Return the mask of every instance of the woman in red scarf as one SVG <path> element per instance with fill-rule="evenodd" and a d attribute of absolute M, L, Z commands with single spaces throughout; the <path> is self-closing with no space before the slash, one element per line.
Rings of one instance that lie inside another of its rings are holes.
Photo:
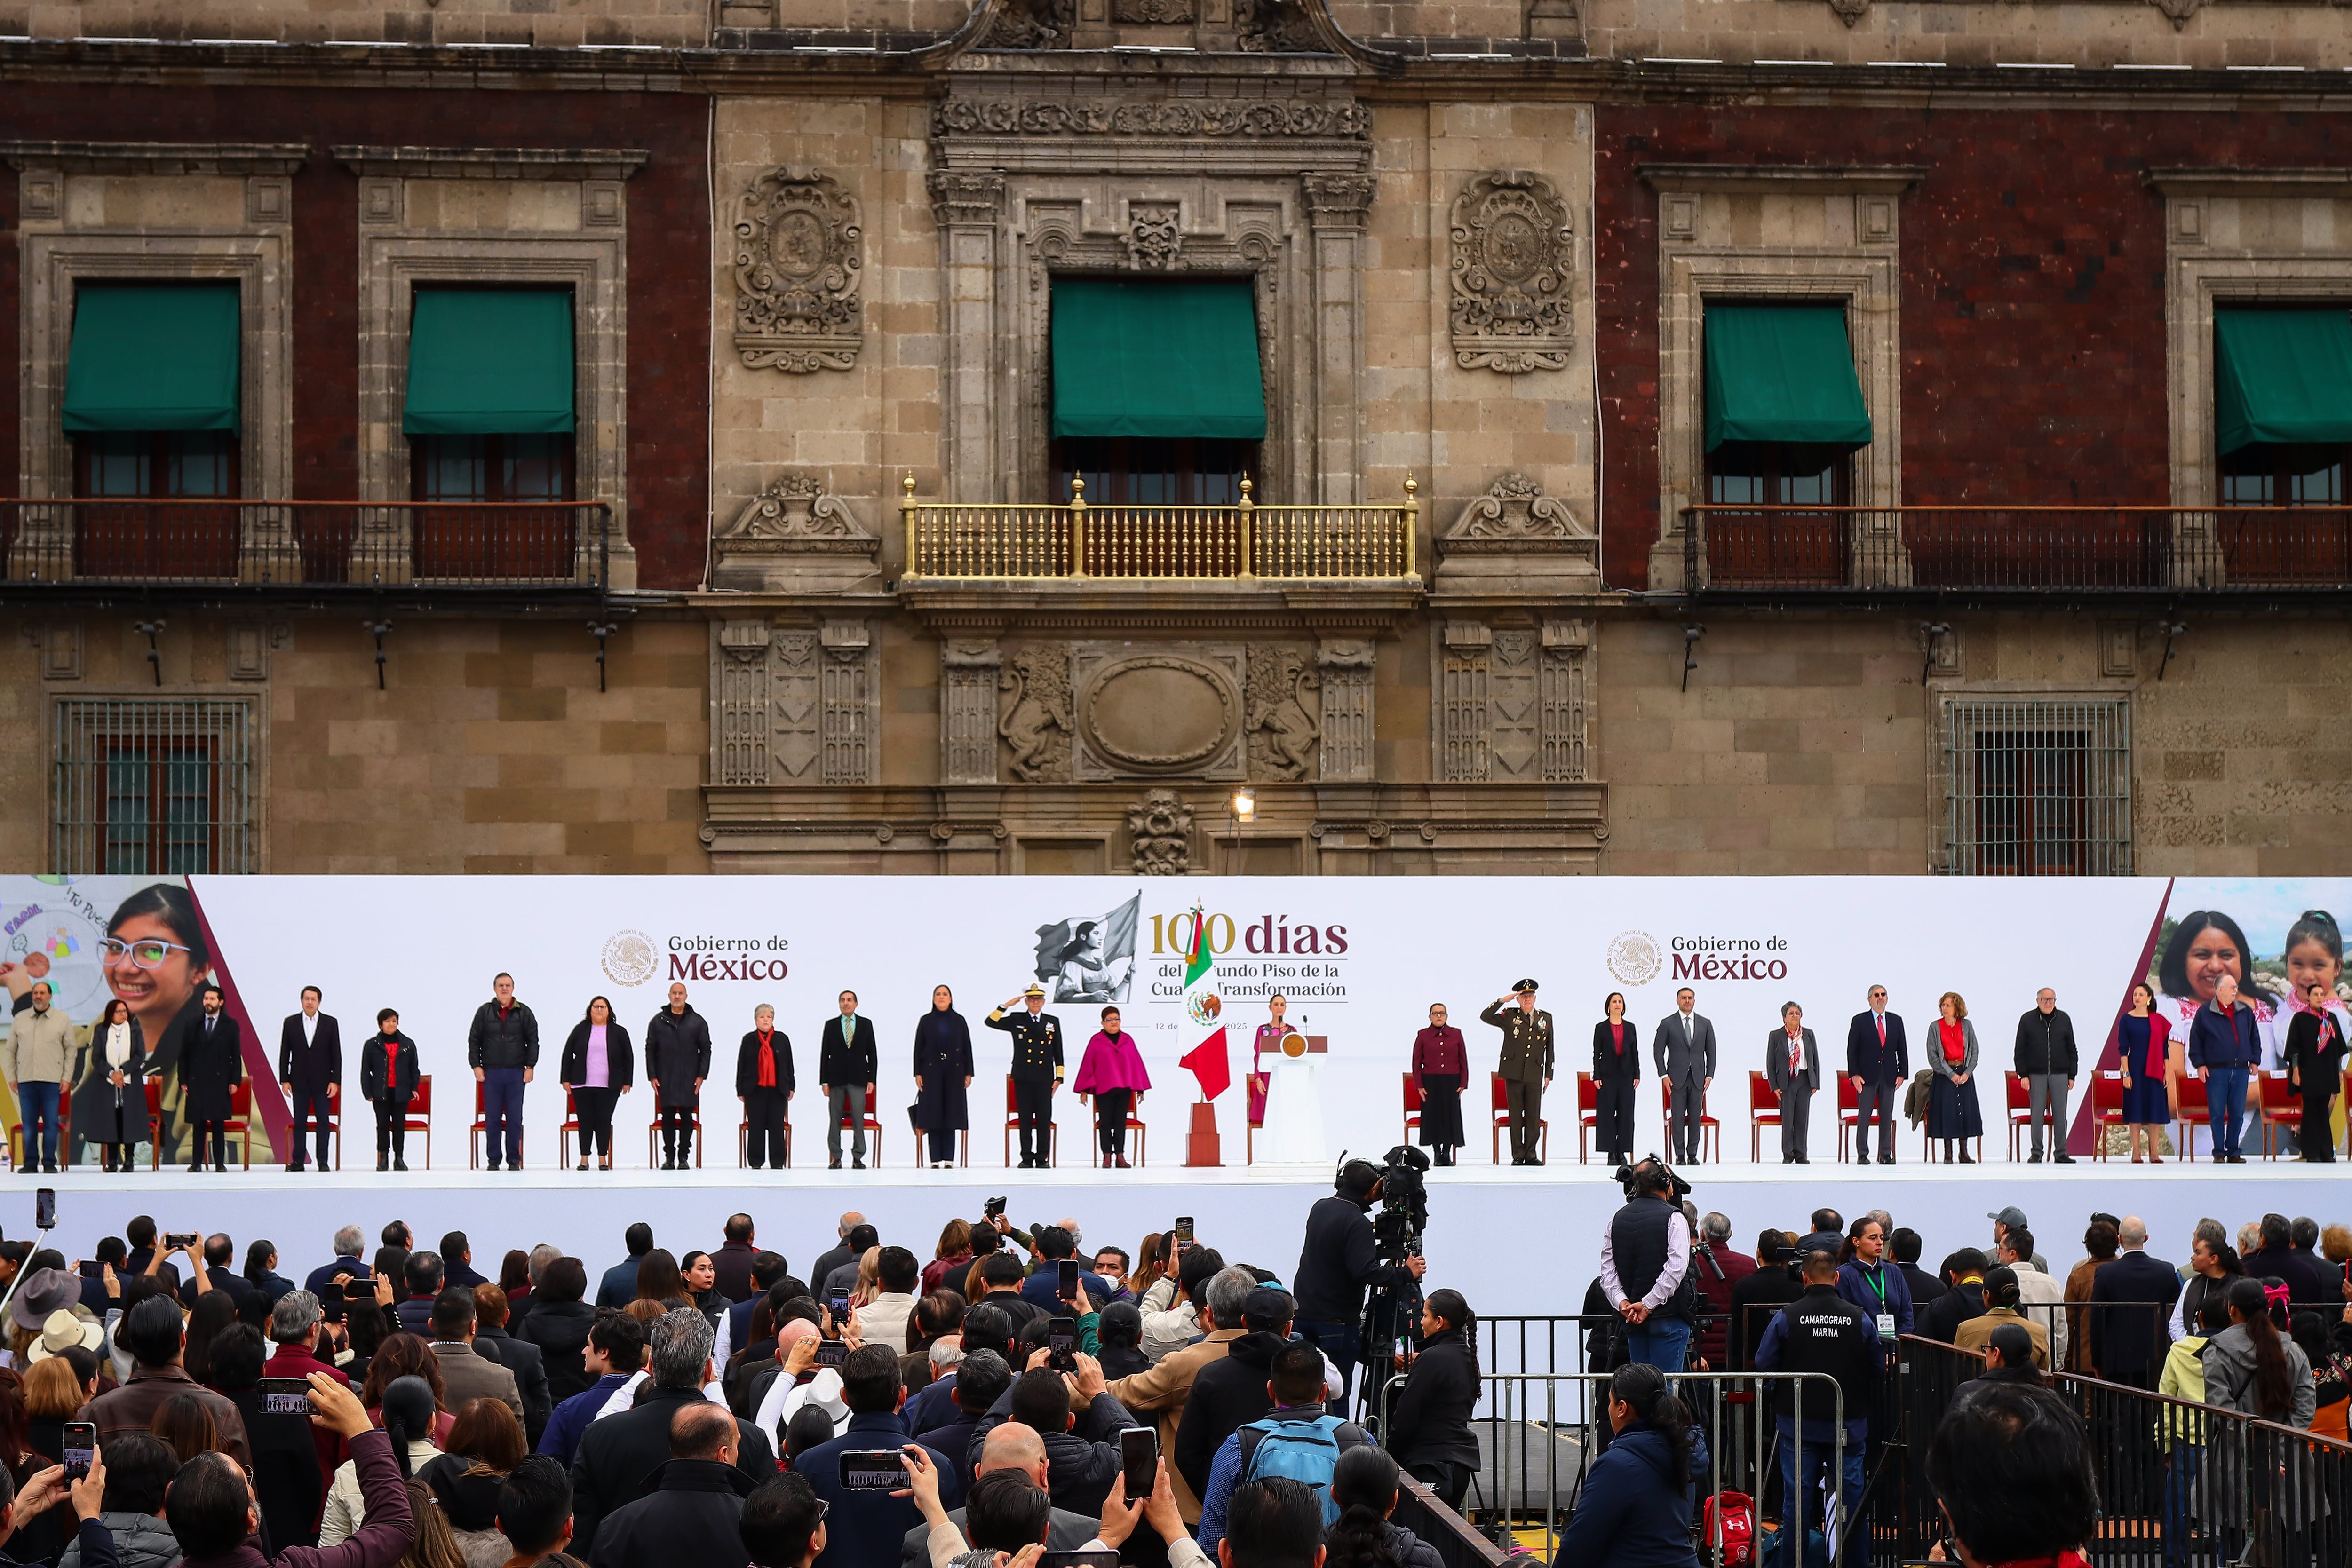
<path fill-rule="evenodd" d="M 743 1103 L 747 1126 L 746 1164 L 750 1169 L 783 1168 L 787 1162 L 786 1124 L 789 1101 L 796 1088 L 790 1038 L 774 1028 L 774 1009 L 764 1002 L 754 1009 L 754 1029 L 740 1039 L 736 1073 L 737 1092 Z"/>
<path fill-rule="evenodd" d="M 1977 1035 L 1968 1019 L 1965 1002 L 1957 992 L 1947 991 L 1939 1000 L 1940 1020 L 1929 1030 L 1926 1054 L 1933 1073 L 1927 1127 L 1930 1138 L 1943 1140 L 1945 1163 L 1953 1163 L 1955 1142 L 1958 1143 L 1958 1164 L 1976 1164 L 1968 1151 L 1967 1140 L 1982 1137 L 1983 1125 L 1975 1081 L 1979 1054 Z"/>

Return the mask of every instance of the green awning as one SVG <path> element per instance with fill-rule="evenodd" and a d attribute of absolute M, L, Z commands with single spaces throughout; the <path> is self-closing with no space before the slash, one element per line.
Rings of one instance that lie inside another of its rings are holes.
<path fill-rule="evenodd" d="M 570 289 L 417 287 L 415 292 L 404 428 L 406 434 L 528 434 L 572 433 L 575 428 L 572 297 Z"/>
<path fill-rule="evenodd" d="M 1849 451 L 1871 443 L 1872 426 L 1854 370 L 1843 306 L 1832 304 L 1766 305 L 1707 303 L 1704 315 L 1705 448 L 1710 453 L 1727 442 L 1789 443 Z"/>
<path fill-rule="evenodd" d="M 240 297 L 235 283 L 82 283 L 78 285 L 61 423 L 67 432 L 238 431 L 240 427 Z"/>
<path fill-rule="evenodd" d="M 1247 281 L 1138 281 L 1056 278 L 1051 287 L 1051 351 L 1054 396 L 1052 435 L 1264 439 L 1266 424 L 1252 285 Z"/>
<path fill-rule="evenodd" d="M 2352 314 L 2343 306 L 2303 308 L 2217 308 L 2215 312 L 2217 450 L 2223 455 L 2254 444 L 2333 444 L 2352 442 Z"/>

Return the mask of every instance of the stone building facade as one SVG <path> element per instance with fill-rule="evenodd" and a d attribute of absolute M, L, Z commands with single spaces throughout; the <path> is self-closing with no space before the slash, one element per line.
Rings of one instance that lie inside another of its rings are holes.
<path fill-rule="evenodd" d="M 716 0 L 692 6 L 450 0 L 433 5 L 0 1 L 0 315 L 5 636 L 0 659 L 0 864 L 41 870 L 1435 873 L 2342 872 L 2352 864 L 2345 437 L 2294 447 L 2295 505 L 2239 509 L 2217 316 L 2352 307 L 2352 123 L 2331 84 L 2352 53 L 2335 10 L 2282 0 L 1925 6 L 1870 1 Z M 82 300 L 114 285 L 233 287 L 238 302 L 228 488 L 167 490 L 162 434 L 135 481 L 93 465 L 131 437 L 89 434 Z M 433 445 L 423 295 L 529 288 L 568 300 L 571 392 L 558 447 L 499 429 Z M 1727 307 L 1830 311 L 1865 427 L 1831 455 L 1788 436 L 1752 476 L 1722 455 Z M 1174 285 L 1242 300 L 1257 434 L 1183 428 L 1180 363 Z M 1128 434 L 1080 427 L 1074 282 L 1114 290 L 1133 315 Z"/>

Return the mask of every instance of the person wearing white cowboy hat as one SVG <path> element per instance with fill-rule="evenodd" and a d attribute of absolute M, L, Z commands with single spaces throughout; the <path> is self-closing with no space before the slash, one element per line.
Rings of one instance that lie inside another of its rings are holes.
<path fill-rule="evenodd" d="M 68 1307 L 51 1312 L 43 1323 L 39 1336 L 26 1349 L 27 1364 L 35 1364 L 78 1346 L 95 1354 L 105 1341 L 104 1326 L 94 1320 L 79 1316 Z"/>

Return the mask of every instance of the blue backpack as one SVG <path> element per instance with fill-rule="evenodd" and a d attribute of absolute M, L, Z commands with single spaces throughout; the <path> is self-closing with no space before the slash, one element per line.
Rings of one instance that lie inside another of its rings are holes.
<path fill-rule="evenodd" d="M 1339 1511 L 1331 1497 L 1331 1483 L 1339 1451 L 1337 1434 L 1342 1421 L 1327 1414 L 1310 1420 L 1280 1420 L 1270 1417 L 1242 1426 L 1243 1464 L 1242 1482 L 1283 1476 L 1298 1481 L 1316 1492 L 1321 1503 L 1326 1530 L 1339 1520 Z"/>

